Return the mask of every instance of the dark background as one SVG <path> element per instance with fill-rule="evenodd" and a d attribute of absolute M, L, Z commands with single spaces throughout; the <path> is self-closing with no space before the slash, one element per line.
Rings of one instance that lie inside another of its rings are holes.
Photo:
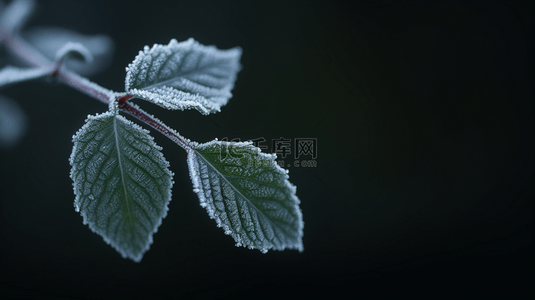
<path fill-rule="evenodd" d="M 191 37 L 220 48 L 243 47 L 242 68 L 231 101 L 219 114 L 204 116 L 195 111 L 167 112 L 146 103 L 137 102 L 188 138 L 201 142 L 222 137 L 248 139 L 263 137 L 269 142 L 276 138 L 318 138 L 317 168 L 290 167 L 290 180 L 297 186 L 305 223 L 304 252 L 288 251 L 266 253 L 236 247 L 200 206 L 188 175 L 185 152 L 158 133 L 152 132 L 176 174 L 170 209 L 141 263 L 123 259 L 86 226 L 74 209 L 68 159 L 72 148 L 71 136 L 81 127 L 86 115 L 106 111 L 106 106 L 64 85 L 30 82 L 3 89 L 1 93 L 18 101 L 30 119 L 28 134 L 15 149 L 0 150 L 0 296 L 52 295 L 69 298 L 219 296 L 252 298 L 287 295 L 348 295 L 364 299 L 527 299 L 534 296 L 534 134 L 533 82 L 534 78 L 534 1 L 363 1 L 352 5 L 334 1 L 163 1 L 91 1 L 42 1 L 29 26 L 58 25 L 88 34 L 106 33 L 114 39 L 116 47 L 113 63 L 106 71 L 90 79 L 108 88 L 123 92 L 125 68 L 145 44 L 168 43 L 171 37 L 181 41 Z"/>

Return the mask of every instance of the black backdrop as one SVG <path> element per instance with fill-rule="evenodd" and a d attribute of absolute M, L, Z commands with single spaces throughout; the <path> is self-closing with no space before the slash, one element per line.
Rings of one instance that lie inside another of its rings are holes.
<path fill-rule="evenodd" d="M 152 132 L 176 174 L 170 209 L 141 264 L 126 260 L 83 225 L 81 216 L 74 211 L 68 159 L 71 151 L 71 137 L 81 126 L 86 115 L 104 111 L 107 107 L 65 86 L 40 82 L 25 83 L 1 90 L 2 94 L 18 100 L 30 120 L 28 133 L 16 149 L 0 150 L 0 245 L 1 295 L 51 295 L 75 298 L 229 295 L 249 298 L 286 295 L 350 295 L 364 299 L 529 298 L 534 295 L 533 188 L 534 175 L 533 40 L 533 1 L 428 1 L 358 2 L 352 6 L 337 1 L 167 1 L 46 1 L 42 1 L 29 26 L 58 25 L 88 34 L 105 33 L 113 38 L 117 47 L 111 67 L 91 79 L 113 90 L 124 91 L 124 69 L 144 45 L 193 38 L 225 49 L 238 45 L 243 48 L 242 66 L 231 101 L 217 115 L 203 116 L 196 111 L 170 112 L 136 101 L 187 137 L 202 143 L 216 138 L 266 139 L 268 148 L 273 139 L 317 138 L 317 167 L 290 167 L 290 179 L 297 187 L 305 222 L 304 252 L 290 251 L 266 253 L 236 247 L 199 205 L 188 175 L 185 152 L 156 132 Z M 295 160 L 287 156 L 284 164 L 293 164 Z"/>

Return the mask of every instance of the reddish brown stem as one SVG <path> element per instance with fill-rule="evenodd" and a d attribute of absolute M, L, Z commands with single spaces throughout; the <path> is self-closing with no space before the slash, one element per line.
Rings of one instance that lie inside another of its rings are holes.
<path fill-rule="evenodd" d="M 123 102 L 119 101 L 119 107 L 121 110 L 126 112 L 160 132 L 183 148 L 187 150 L 193 150 L 194 146 L 190 141 L 181 136 L 175 131 L 152 116 L 140 109 L 127 102 Z M 133 96 L 127 95 L 131 97 Z"/>
<path fill-rule="evenodd" d="M 0 32 L 1 43 L 4 43 L 9 50 L 29 64 L 36 67 L 49 68 L 53 71 L 49 74 L 69 86 L 105 103 L 108 104 L 112 101 L 117 100 L 121 111 L 125 112 L 135 117 L 153 128 L 172 140 L 187 151 L 194 149 L 194 144 L 187 139 L 181 136 L 175 131 L 154 117 L 128 102 L 134 96 L 126 94 L 121 94 L 107 89 L 98 85 L 75 73 L 62 69 L 60 65 L 54 67 L 54 63 L 43 55 L 36 49 L 19 36 L 15 34 L 4 34 Z"/>
<path fill-rule="evenodd" d="M 122 96 L 117 98 L 117 102 L 118 101 L 120 106 L 125 103 L 125 102 L 133 97 L 133 96 L 128 94 L 124 96 Z"/>

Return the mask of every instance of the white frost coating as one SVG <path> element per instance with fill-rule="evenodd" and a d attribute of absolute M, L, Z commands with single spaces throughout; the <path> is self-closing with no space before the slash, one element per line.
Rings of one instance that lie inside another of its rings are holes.
<path fill-rule="evenodd" d="M 86 62 L 90 62 L 94 59 L 91 53 L 83 44 L 79 43 L 68 42 L 64 45 L 57 51 L 56 56 L 56 61 L 62 60 L 63 59 L 67 56 L 73 56 L 78 58 Z"/>
<path fill-rule="evenodd" d="M 227 142 L 215 140 L 211 142 L 197 145 L 195 150 L 188 151 L 188 164 L 194 189 L 200 200 L 201 206 L 206 208 L 210 218 L 215 219 L 217 226 L 223 228 L 226 234 L 231 235 L 235 240 L 237 246 L 245 246 L 251 249 L 258 249 L 264 253 L 271 249 L 279 250 L 290 249 L 296 249 L 303 251 L 302 237 L 304 225 L 295 186 L 289 182 L 286 170 L 279 167 L 275 161 L 276 155 L 262 153 L 259 148 L 253 146 L 251 142 Z"/>
<path fill-rule="evenodd" d="M 226 50 L 220 50 L 213 46 L 203 46 L 191 38 L 186 41 L 179 43 L 173 38 L 168 45 L 155 44 L 151 49 L 147 45 L 126 69 L 125 88 L 129 94 L 156 104 L 168 109 L 175 110 L 195 109 L 204 114 L 219 112 L 221 106 L 225 105 L 232 96 L 231 91 L 233 89 L 237 74 L 241 67 L 239 62 L 242 51 L 239 47 Z"/>
<path fill-rule="evenodd" d="M 110 102 L 115 100 L 116 96 L 120 94 L 113 91 L 105 88 L 91 81 L 86 78 L 79 75 L 76 73 L 68 71 L 63 71 L 63 73 L 68 75 L 66 77 L 86 87 L 91 87 L 83 90 L 88 94 L 92 95 L 92 96 L 106 104 L 109 104 Z M 94 92 L 102 94 L 106 97 L 106 100 L 101 99 L 100 97 L 94 94 Z"/>
<path fill-rule="evenodd" d="M 124 257 L 139 262 L 152 243 L 152 236 L 157 230 L 168 209 L 168 204 L 171 199 L 172 174 L 169 170 L 169 164 L 160 152 L 161 148 L 156 144 L 146 130 L 117 114 L 108 112 L 95 116 L 88 116 L 86 123 L 73 137 L 74 146 L 70 159 L 72 177 L 75 196 L 75 210 L 80 212 L 86 224 Z"/>
<path fill-rule="evenodd" d="M 130 106 L 134 107 L 137 110 L 145 114 L 158 124 L 158 125 L 171 133 L 170 135 L 166 135 L 167 137 L 181 147 L 186 150 L 190 149 L 195 148 L 198 143 L 182 136 L 175 130 L 166 125 L 161 121 L 149 113 L 143 110 L 137 105 L 131 102 Z M 116 94 L 120 96 L 122 94 Z M 152 125 L 147 123 L 148 125 L 152 126 Z"/>
<path fill-rule="evenodd" d="M 84 76 L 90 76 L 104 70 L 110 65 L 114 49 L 114 44 L 112 39 L 105 35 L 84 35 L 67 29 L 55 27 L 38 27 L 22 33 L 24 37 L 47 57 L 52 60 L 56 57 L 56 53 L 67 43 L 78 43 L 84 46 L 90 52 L 93 59 L 90 63 L 77 60 L 67 60 L 64 65 L 69 69 Z"/>
<path fill-rule="evenodd" d="M 27 118 L 25 114 L 18 104 L 14 101 L 8 98 L 0 96 L 0 148 L 10 148 L 16 145 L 19 140 L 23 137 L 26 131 L 27 127 Z"/>
<path fill-rule="evenodd" d="M 0 15 L 0 27 L 4 32 L 8 33 L 16 31 L 20 29 L 25 24 L 32 12 L 35 5 L 35 1 L 29 0 L 15 0 L 10 3 L 2 12 Z"/>
<path fill-rule="evenodd" d="M 20 68 L 9 66 L 7 66 L 0 70 L 0 87 L 21 81 L 25 81 L 39 78 L 47 75 L 52 71 L 44 68 Z"/>

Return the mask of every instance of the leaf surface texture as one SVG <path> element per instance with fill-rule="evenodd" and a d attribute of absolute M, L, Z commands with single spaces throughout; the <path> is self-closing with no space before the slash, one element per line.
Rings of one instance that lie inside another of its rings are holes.
<path fill-rule="evenodd" d="M 121 116 L 111 112 L 107 112 L 96 116 L 89 116 L 85 124 L 73 138 L 74 146 L 70 161 L 72 166 L 71 175 L 76 197 L 74 205 L 83 217 L 84 222 L 96 233 L 100 235 L 125 258 L 140 261 L 144 252 L 149 249 L 154 234 L 167 213 L 167 207 L 171 198 L 172 174 L 168 169 L 169 165 L 147 131 Z"/>
<path fill-rule="evenodd" d="M 280 250 L 289 249 L 303 250 L 302 239 L 304 225 L 295 187 L 288 180 L 288 173 L 275 163 L 275 155 L 262 153 L 250 143 L 240 143 L 216 141 L 199 145 L 188 154 L 188 164 L 195 191 L 199 197 L 201 205 L 206 208 L 210 217 L 216 220 L 217 226 L 223 228 L 226 234 L 230 235 L 235 239 L 237 246 L 244 246 L 254 249 L 258 249 L 265 253 L 270 249 Z"/>
<path fill-rule="evenodd" d="M 232 96 L 231 91 L 234 86 L 237 74 L 240 69 L 240 59 L 242 51 L 239 47 L 226 50 L 220 50 L 213 46 L 204 46 L 192 39 L 179 43 L 174 39 L 167 45 L 156 44 L 150 49 L 147 45 L 127 68 L 125 83 L 126 92 L 134 96 L 156 104 L 171 110 L 195 109 L 204 114 L 219 112 L 221 106 L 225 105 Z"/>

